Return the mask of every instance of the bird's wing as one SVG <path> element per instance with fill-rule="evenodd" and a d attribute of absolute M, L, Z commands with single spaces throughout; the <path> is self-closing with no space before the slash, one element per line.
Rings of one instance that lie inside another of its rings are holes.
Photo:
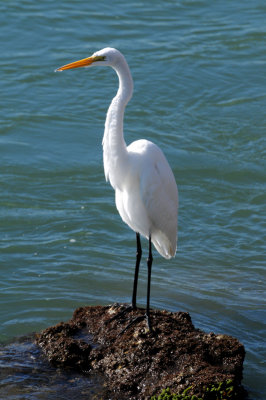
<path fill-rule="evenodd" d="M 149 218 L 151 222 L 153 243 L 160 254 L 167 258 L 172 257 L 175 253 L 176 249 L 177 231 L 178 191 L 173 173 L 162 151 L 155 145 L 153 145 L 150 150 L 149 154 L 146 158 L 145 167 L 142 171 L 140 179 L 140 184 L 141 196 Z"/>

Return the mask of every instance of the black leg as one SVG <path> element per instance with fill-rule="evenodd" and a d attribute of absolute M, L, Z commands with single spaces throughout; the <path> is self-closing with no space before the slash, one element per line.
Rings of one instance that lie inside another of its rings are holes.
<path fill-rule="evenodd" d="M 131 327 L 137 323 L 146 319 L 148 327 L 150 332 L 152 332 L 152 329 L 150 319 L 150 294 L 151 278 L 152 262 L 153 260 L 152 253 L 151 234 L 149 237 L 149 252 L 147 260 L 148 275 L 147 290 L 147 296 L 146 311 L 145 315 L 140 315 L 135 318 L 121 331 L 119 335 L 121 335 Z M 137 244 L 136 261 L 134 281 L 133 288 L 132 300 L 132 304 L 121 311 L 109 320 L 106 322 L 110 322 L 120 318 L 120 317 L 124 317 L 126 313 L 137 309 L 136 304 L 137 290 L 139 270 L 140 260 L 141 262 L 142 251 L 141 246 L 140 237 L 139 233 L 136 233 Z"/>
<path fill-rule="evenodd" d="M 138 233 L 136 233 L 137 250 L 136 251 L 136 261 L 135 272 L 133 289 L 132 300 L 132 309 L 135 310 L 136 310 L 137 306 L 136 305 L 137 289 L 138 281 L 139 267 L 141 259 L 142 253 L 141 243 L 140 238 L 140 234 Z"/>
<path fill-rule="evenodd" d="M 147 260 L 148 277 L 147 288 L 147 294 L 146 313 L 147 321 L 149 329 L 151 330 L 150 315 L 150 292 L 151 276 L 152 264 L 153 258 L 152 253 L 151 234 L 149 237 L 149 252 Z"/>
<path fill-rule="evenodd" d="M 142 251 L 140 238 L 140 234 L 136 233 L 137 250 L 136 251 L 136 260 L 135 271 L 133 289 L 132 297 L 132 301 L 131 305 L 127 307 L 108 320 L 107 323 L 111 322 L 122 317 L 127 313 L 137 309 L 136 303 L 137 291 L 138 280 L 140 261 L 141 261 Z"/>

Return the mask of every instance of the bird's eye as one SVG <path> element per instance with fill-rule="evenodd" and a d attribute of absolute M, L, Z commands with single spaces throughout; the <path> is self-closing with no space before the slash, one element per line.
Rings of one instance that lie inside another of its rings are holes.
<path fill-rule="evenodd" d="M 96 56 L 94 59 L 94 61 L 97 61 L 95 62 L 100 61 L 105 61 L 106 59 L 106 57 L 104 56 Z"/>

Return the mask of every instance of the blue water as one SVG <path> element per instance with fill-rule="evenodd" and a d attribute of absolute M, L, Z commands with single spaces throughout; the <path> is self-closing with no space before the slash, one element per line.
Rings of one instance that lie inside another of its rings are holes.
<path fill-rule="evenodd" d="M 117 89 L 117 78 L 110 68 L 84 69 L 54 73 L 55 67 L 85 57 L 106 46 L 116 47 L 126 55 L 135 83 L 134 95 L 126 110 L 125 135 L 127 143 L 144 137 L 158 144 L 167 156 L 177 181 L 180 199 L 178 252 L 175 259 L 167 261 L 154 252 L 151 301 L 153 307 L 190 312 L 195 326 L 205 330 L 234 335 L 245 345 L 246 353 L 243 384 L 247 387 L 253 400 L 265 399 L 265 365 L 266 309 L 265 305 L 266 177 L 265 161 L 266 57 L 266 4 L 262 1 L 180 1 L 112 2 L 64 1 L 59 4 L 51 1 L 12 0 L 0 3 L 1 92 L 0 161 L 0 339 L 2 343 L 70 318 L 77 306 L 129 301 L 131 296 L 135 251 L 135 235 L 120 219 L 114 204 L 114 192 L 104 179 L 101 144 L 106 110 Z M 139 304 L 144 305 L 146 292 L 146 267 L 143 261 L 140 277 Z M 5 387 L 6 399 L 13 399 L 14 387 Z M 24 398 L 25 394 L 18 383 L 16 398 Z M 36 390 L 27 386 L 29 397 Z M 144 255 L 148 244 L 143 241 Z"/>

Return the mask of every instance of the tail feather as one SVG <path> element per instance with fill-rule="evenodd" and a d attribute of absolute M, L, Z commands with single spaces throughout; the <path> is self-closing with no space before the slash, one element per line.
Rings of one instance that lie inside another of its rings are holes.
<path fill-rule="evenodd" d="M 159 254 L 163 257 L 167 259 L 169 259 L 175 256 L 176 252 L 176 243 L 177 241 L 175 237 L 172 241 L 163 233 L 164 232 L 159 231 L 152 233 L 152 242 L 154 245 Z"/>

